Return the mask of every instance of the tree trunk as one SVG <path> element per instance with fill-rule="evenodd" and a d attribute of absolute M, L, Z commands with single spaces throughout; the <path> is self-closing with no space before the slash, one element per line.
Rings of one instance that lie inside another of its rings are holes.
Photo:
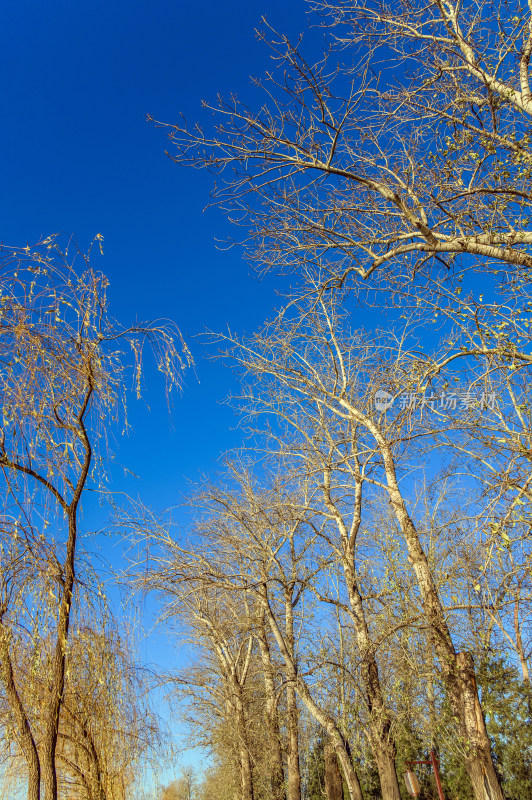
<path fill-rule="evenodd" d="M 235 746 L 234 740 L 231 738 L 231 759 L 233 768 L 233 772 L 235 776 L 233 793 L 232 791 L 233 800 L 241 800 L 242 786 L 241 772 L 240 751 L 238 744 Z M 234 719 L 234 709 L 232 703 L 227 698 L 225 704 L 226 718 L 228 721 Z"/>
<path fill-rule="evenodd" d="M 486 730 L 485 721 L 478 695 L 473 660 L 470 653 L 461 652 L 456 655 L 452 678 L 448 682 L 454 694 L 453 710 L 459 709 L 462 717 L 466 746 L 466 768 L 472 785 L 476 800 L 503 800 L 504 796 L 500 787 L 499 780 L 494 768 L 491 750 L 491 744 Z"/>
<path fill-rule="evenodd" d="M 82 721 L 78 721 L 84 737 L 87 743 L 87 747 L 89 759 L 92 790 L 91 793 L 94 800 L 106 800 L 106 794 L 102 780 L 102 774 L 100 766 L 100 758 L 89 726 Z"/>
<path fill-rule="evenodd" d="M 409 515 L 397 482 L 392 452 L 379 431 L 373 428 L 383 457 L 390 500 L 404 537 L 423 601 L 424 612 L 435 650 L 441 663 L 447 693 L 451 701 L 453 712 L 458 722 L 460 734 L 465 751 L 465 765 L 477 800 L 505 800 L 493 764 L 490 743 L 477 691 L 472 657 L 465 653 L 456 653 L 441 602 L 416 528 Z"/>
<path fill-rule="evenodd" d="M 389 716 L 383 700 L 376 661 L 372 655 L 367 665 L 363 665 L 364 683 L 366 689 L 370 718 L 369 722 L 371 746 L 374 754 L 379 776 L 382 800 L 400 800 L 401 797 L 395 762 L 396 750 L 396 745 L 390 730 L 391 724 Z"/>
<path fill-rule="evenodd" d="M 40 800 L 40 762 L 36 744 L 15 683 L 9 647 L 9 632 L 0 620 L 0 659 L 4 688 L 10 711 L 16 725 L 18 741 L 24 755 L 28 769 L 28 783 L 27 800 Z"/>
<path fill-rule="evenodd" d="M 522 641 L 521 630 L 519 619 L 519 603 L 516 601 L 514 605 L 514 624 L 516 644 L 516 648 L 520 663 L 522 672 L 523 681 L 530 687 L 531 683 L 528 665 Z"/>
<path fill-rule="evenodd" d="M 342 779 L 334 749 L 328 742 L 324 748 L 325 776 L 325 791 L 327 800 L 343 800 L 343 786 Z"/>
<path fill-rule="evenodd" d="M 288 800 L 301 800 L 301 783 L 299 753 L 299 723 L 295 683 L 289 681 L 286 688 L 287 714 L 288 748 L 287 768 L 288 788 L 287 794 Z M 287 589 L 285 593 L 285 630 L 286 642 L 294 665 L 296 669 L 293 611 L 292 589 Z"/>
<path fill-rule="evenodd" d="M 298 691 L 306 707 L 319 724 L 323 727 L 330 739 L 338 760 L 343 772 L 349 794 L 350 800 L 363 800 L 363 797 L 358 777 L 354 768 L 349 748 L 335 721 L 320 708 L 315 702 L 311 696 L 309 690 L 303 682 L 299 680 L 297 684 Z"/>
<path fill-rule="evenodd" d="M 238 737 L 238 746 L 240 765 L 241 791 L 241 796 L 242 800 L 253 800 L 254 795 L 251 762 L 247 739 L 247 734 L 243 700 L 241 695 L 240 686 L 235 685 L 234 690 L 234 706 L 236 717 Z"/>
<path fill-rule="evenodd" d="M 53 663 L 51 693 L 47 717 L 45 721 L 42 743 L 42 763 L 45 792 L 45 800 L 57 800 L 57 777 L 55 761 L 61 708 L 63 702 L 67 646 L 75 577 L 75 565 L 77 534 L 77 514 L 80 500 L 88 477 L 92 460 L 92 450 L 85 426 L 84 418 L 87 412 L 93 392 L 92 372 L 90 371 L 87 380 L 87 386 L 82 406 L 77 416 L 78 434 L 85 448 L 84 458 L 79 477 L 70 503 L 67 507 L 62 500 L 62 507 L 68 519 L 68 535 L 64 568 L 64 575 Z"/>
<path fill-rule="evenodd" d="M 391 719 L 383 697 L 378 667 L 366 619 L 364 604 L 359 588 L 355 562 L 355 547 L 357 534 L 361 523 L 362 497 L 362 482 L 360 478 L 356 480 L 352 523 L 348 531 L 343 515 L 336 506 L 330 491 L 330 469 L 324 468 L 323 493 L 324 503 L 336 523 L 342 543 L 342 564 L 349 602 L 350 614 L 361 659 L 361 676 L 366 696 L 369 717 L 370 741 L 378 768 L 382 800 L 400 800 L 400 790 L 395 766 L 396 746 L 391 730 Z"/>
<path fill-rule="evenodd" d="M 429 637 L 426 644 L 426 657 L 428 672 L 426 687 L 426 692 L 428 709 L 430 738 L 430 749 L 438 751 L 438 745 L 436 739 L 437 721 L 436 700 L 434 682 L 434 652 L 433 643 Z"/>
<path fill-rule="evenodd" d="M 272 611 L 267 597 L 263 595 L 262 600 L 267 618 L 285 663 L 286 674 L 288 681 L 292 682 L 303 703 L 314 718 L 323 728 L 327 734 L 333 746 L 342 769 L 347 786 L 350 800 L 363 800 L 360 784 L 352 760 L 348 744 L 342 734 L 335 720 L 326 713 L 314 700 L 306 684 L 297 674 L 296 666 Z"/>
<path fill-rule="evenodd" d="M 283 758 L 275 692 L 275 680 L 270 651 L 263 617 L 258 626 L 257 634 L 256 634 L 260 649 L 265 689 L 265 716 L 270 748 L 270 765 L 271 775 L 270 780 L 272 800 L 285 800 L 286 796 L 284 777 Z"/>
<path fill-rule="evenodd" d="M 59 615 L 56 643 L 53 661 L 52 681 L 49 705 L 42 742 L 42 762 L 45 793 L 45 800 L 57 800 L 57 775 L 55 759 L 59 727 L 59 721 L 64 689 L 66 653 L 75 575 L 75 554 L 77 531 L 76 518 L 77 504 L 68 511 L 68 528 L 69 532 L 64 570 L 65 575 Z"/>
<path fill-rule="evenodd" d="M 369 717 L 370 740 L 378 770 L 382 800 L 400 800 L 401 797 L 395 762 L 396 746 L 391 730 L 391 719 L 383 698 L 378 667 L 371 642 L 363 605 L 354 571 L 350 564 L 344 564 L 350 605 L 357 644 L 362 660 L 361 676 L 366 695 Z"/>
<path fill-rule="evenodd" d="M 287 711 L 288 749 L 287 778 L 288 776 L 288 790 L 287 794 L 288 800 L 301 800 L 301 785 L 299 755 L 299 735 L 298 714 L 296 692 L 293 684 L 288 682 L 286 690 Z"/>

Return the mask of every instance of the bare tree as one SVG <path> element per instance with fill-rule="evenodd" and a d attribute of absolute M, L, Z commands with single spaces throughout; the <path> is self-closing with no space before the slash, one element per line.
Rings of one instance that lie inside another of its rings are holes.
<path fill-rule="evenodd" d="M 456 650 L 449 624 L 418 529 L 408 508 L 408 503 L 399 481 L 398 471 L 403 465 L 400 453 L 411 437 L 408 411 L 389 418 L 373 405 L 375 392 L 398 375 L 404 382 L 404 368 L 408 358 L 382 364 L 374 355 L 377 347 L 374 342 L 366 344 L 358 334 L 342 337 L 339 320 L 333 305 L 329 305 L 322 296 L 315 306 L 305 307 L 293 322 L 284 317 L 253 342 L 236 345 L 233 356 L 258 382 L 256 399 L 250 398 L 249 410 L 270 412 L 282 403 L 322 407 L 347 424 L 355 424 L 365 435 L 358 446 L 373 456 L 375 472 L 371 478 L 372 484 L 385 492 L 400 528 L 422 601 L 424 617 L 439 659 L 448 695 L 458 722 L 468 773 L 477 798 L 483 798 L 488 785 L 492 798 L 503 798 L 492 760 L 490 743 L 476 687 L 473 661 L 470 652 Z"/>
<path fill-rule="evenodd" d="M 62 709 L 57 753 L 59 782 L 72 795 L 74 786 L 79 786 L 81 800 L 124 800 L 133 785 L 140 760 L 153 758 L 161 743 L 160 723 L 147 703 L 147 687 L 143 674 L 137 666 L 125 636 L 120 634 L 117 622 L 107 613 L 107 618 L 99 629 L 93 624 L 77 624 L 71 641 L 68 666 L 69 672 Z"/>
<path fill-rule="evenodd" d="M 259 268 L 301 269 L 302 264 L 321 263 L 332 282 L 343 282 L 350 273 L 365 278 L 387 266 L 402 283 L 408 273 L 418 272 L 426 261 L 447 269 L 466 254 L 486 267 L 494 261 L 527 271 L 530 267 L 530 123 L 530 55 L 532 48 L 529 6 L 517 0 L 507 3 L 431 0 L 427 3 L 400 2 L 392 8 L 377 0 L 318 0 L 312 3 L 329 39 L 320 58 L 306 57 L 302 45 L 266 28 L 274 67 L 254 83 L 263 94 L 252 109 L 235 98 L 204 104 L 215 118 L 207 127 L 165 124 L 171 141 L 170 156 L 180 164 L 225 171 L 213 197 L 246 232 L 245 240 Z"/>
<path fill-rule="evenodd" d="M 286 796 L 284 777 L 283 752 L 279 722 L 278 703 L 279 688 L 276 679 L 276 671 L 272 657 L 267 625 L 263 610 L 257 616 L 254 634 L 259 646 L 264 684 L 265 694 L 265 714 L 268 733 L 268 748 L 271 754 L 271 762 L 270 767 L 272 800 L 285 800 Z"/>
<path fill-rule="evenodd" d="M 196 645 L 208 651 L 215 663 L 214 672 L 222 680 L 214 685 L 209 681 L 199 681 L 190 675 L 186 681 L 189 687 L 208 688 L 212 702 L 217 706 L 231 730 L 235 760 L 238 764 L 241 800 L 253 800 L 254 788 L 248 707 L 246 693 L 252 656 L 253 638 L 250 628 L 250 621 L 243 608 L 232 601 L 229 595 L 212 581 L 202 580 L 202 573 L 195 568 L 193 559 L 170 568 L 162 568 L 166 557 L 162 554 L 158 560 L 159 569 L 154 568 L 141 579 L 145 590 L 157 591 L 163 598 L 162 618 L 166 620 L 181 619 Z"/>
<path fill-rule="evenodd" d="M 141 579 L 145 585 L 171 597 L 174 585 L 189 584 L 189 591 L 212 592 L 214 586 L 245 608 L 255 609 L 255 629 L 267 623 L 281 658 L 286 692 L 287 764 L 287 793 L 300 791 L 299 742 L 299 710 L 293 695 L 294 690 L 311 715 L 327 731 L 337 752 L 351 797 L 355 800 L 361 800 L 362 795 L 351 757 L 349 744 L 332 712 L 327 711 L 314 696 L 299 665 L 299 646 L 296 625 L 300 628 L 304 621 L 302 599 L 315 575 L 320 573 L 323 564 L 312 562 L 310 555 L 315 535 L 311 527 L 303 534 L 306 523 L 300 512 L 301 506 L 282 490 L 282 482 L 263 490 L 255 486 L 252 478 L 244 471 L 232 470 L 237 490 L 214 486 L 194 497 L 194 505 L 206 511 L 194 531 L 195 546 L 187 549 L 174 540 L 169 532 L 149 525 L 149 538 L 155 550 L 152 570 Z"/>
<path fill-rule="evenodd" d="M 361 666 L 361 678 L 368 710 L 371 743 L 378 769 L 383 798 L 400 798 L 399 786 L 395 765 L 396 748 L 392 730 L 392 719 L 382 690 L 377 659 L 377 645 L 370 632 L 363 594 L 358 574 L 357 543 L 363 520 L 363 491 L 367 469 L 371 470 L 371 455 L 367 455 L 359 448 L 357 423 L 338 424 L 338 420 L 318 404 L 314 409 L 297 404 L 277 407 L 277 418 L 283 422 L 279 439 L 275 441 L 276 455 L 282 459 L 283 467 L 301 480 L 309 497 L 309 504 L 305 511 L 311 510 L 317 519 L 322 518 L 326 524 L 318 530 L 322 548 L 329 558 L 338 559 L 342 574 L 338 578 L 345 588 L 348 602 L 342 602 L 337 594 L 329 595 L 319 582 L 312 588 L 321 602 L 329 603 L 344 611 L 354 632 Z"/>
<path fill-rule="evenodd" d="M 219 538 L 223 519 L 225 520 L 223 542 L 234 553 L 233 571 L 237 567 L 238 583 L 232 585 L 252 593 L 261 608 L 283 660 L 287 693 L 288 762 L 287 769 L 288 787 L 287 796 L 300 790 L 298 727 L 298 712 L 293 691 L 297 692 L 303 704 L 320 725 L 325 728 L 333 743 L 343 770 L 351 798 L 361 798 L 360 786 L 351 760 L 349 743 L 343 734 L 333 713 L 329 713 L 313 696 L 299 665 L 299 658 L 295 635 L 296 607 L 303 615 L 302 598 L 308 591 L 314 575 L 320 574 L 323 567 L 321 559 L 314 561 L 311 555 L 316 536 L 301 498 L 293 497 L 279 482 L 269 491 L 254 486 L 254 480 L 244 472 L 233 472 L 238 492 L 214 489 L 210 494 L 210 504 L 218 513 L 211 528 L 213 536 L 209 537 L 213 552 L 209 565 L 210 574 L 216 575 L 217 560 L 214 532 Z"/>
<path fill-rule="evenodd" d="M 181 776 L 177 779 L 173 781 L 163 789 L 160 800 L 192 800 L 196 795 L 196 779 L 194 771 L 191 767 L 186 767 L 181 769 Z"/>
<path fill-rule="evenodd" d="M 60 715 L 64 694 L 69 631 L 74 597 L 80 507 L 86 488 L 101 485 L 106 431 L 124 405 L 124 377 L 132 370 L 140 392 L 142 347 L 147 340 L 153 344 L 159 366 L 167 380 L 168 390 L 178 382 L 183 361 L 173 340 L 177 332 L 171 326 L 142 324 L 127 329 L 115 324 L 109 316 L 106 296 L 107 278 L 91 269 L 87 258 L 74 249 L 72 253 L 60 251 L 57 239 L 49 238 L 33 249 L 4 250 L 0 318 L 0 356 L 4 365 L 0 386 L 1 427 L 0 432 L 0 456 L 6 512 L 13 525 L 30 523 L 33 538 L 25 540 L 30 561 L 33 540 L 45 541 L 55 527 L 61 556 L 50 559 L 47 579 L 54 586 L 47 624 L 54 642 L 42 736 L 37 750 L 28 712 L 23 706 L 10 648 L 14 632 L 24 631 L 17 616 L 21 605 L 9 605 L 10 591 L 4 594 L 1 627 L 3 685 L 17 726 L 19 739 L 29 766 L 28 798 L 39 800 L 41 771 L 47 800 L 57 800 L 56 754 Z M 123 351 L 124 345 L 132 349 L 131 359 Z M 84 271 L 77 273 L 76 255 Z"/>

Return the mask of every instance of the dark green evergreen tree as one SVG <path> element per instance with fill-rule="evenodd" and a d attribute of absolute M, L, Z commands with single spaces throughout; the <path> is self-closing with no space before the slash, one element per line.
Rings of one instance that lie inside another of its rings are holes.
<path fill-rule="evenodd" d="M 493 747 L 497 768 L 501 777 L 506 800 L 529 800 L 532 796 L 532 693 L 530 685 L 523 682 L 518 669 L 500 657 L 484 663 L 478 669 L 478 680 L 482 695 L 482 705 L 486 716 L 488 731 L 493 743 Z"/>
<path fill-rule="evenodd" d="M 325 796 L 325 772 L 324 749 L 324 743 L 322 738 L 320 737 L 311 749 L 308 764 L 307 800 L 324 800 Z"/>

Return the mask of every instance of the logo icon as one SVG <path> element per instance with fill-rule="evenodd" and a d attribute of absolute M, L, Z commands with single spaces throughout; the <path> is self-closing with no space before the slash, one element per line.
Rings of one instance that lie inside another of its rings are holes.
<path fill-rule="evenodd" d="M 383 390 L 379 390 L 375 393 L 374 400 L 375 404 L 375 408 L 379 411 L 385 411 L 391 407 L 394 402 L 394 397 L 389 393 Z"/>

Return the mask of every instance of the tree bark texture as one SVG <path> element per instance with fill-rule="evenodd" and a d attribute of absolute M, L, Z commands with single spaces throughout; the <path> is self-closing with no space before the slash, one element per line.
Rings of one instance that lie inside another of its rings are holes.
<path fill-rule="evenodd" d="M 263 619 L 258 623 L 257 638 L 260 650 L 265 691 L 265 719 L 269 739 L 271 776 L 270 780 L 272 800 L 285 800 L 286 796 L 284 777 L 283 757 L 276 700 L 274 671 L 271 659 L 270 650 Z"/>

